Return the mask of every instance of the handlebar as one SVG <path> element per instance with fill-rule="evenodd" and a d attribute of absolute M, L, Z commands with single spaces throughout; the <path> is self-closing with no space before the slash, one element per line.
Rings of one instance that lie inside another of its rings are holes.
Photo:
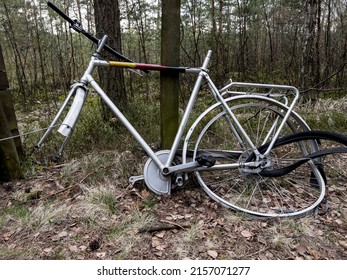
<path fill-rule="evenodd" d="M 47 1 L 47 5 L 51 8 L 57 13 L 65 20 L 70 23 L 70 27 L 72 28 L 79 33 L 81 33 L 93 42 L 97 44 L 99 43 L 99 39 L 94 36 L 94 35 L 83 29 L 81 24 L 78 20 L 74 20 L 72 19 L 61 10 L 54 4 L 50 1 Z M 134 62 L 118 52 L 111 47 L 105 44 L 104 49 L 107 51 L 111 54 L 114 55 L 120 59 L 127 62 Z"/>

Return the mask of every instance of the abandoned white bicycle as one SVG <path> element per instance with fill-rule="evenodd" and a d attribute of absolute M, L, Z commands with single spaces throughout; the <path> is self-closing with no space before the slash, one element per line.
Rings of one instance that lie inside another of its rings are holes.
<path fill-rule="evenodd" d="M 326 195 L 326 180 L 321 158 L 329 154 L 346 152 L 347 136 L 322 131 L 311 131 L 308 125 L 293 109 L 299 98 L 299 92 L 295 87 L 282 85 L 231 82 L 221 89 L 217 89 L 208 73 L 208 66 L 212 52 L 208 52 L 201 67 L 173 67 L 149 64 L 133 63 L 106 45 L 107 35 L 99 40 L 83 29 L 78 21 L 71 19 L 49 1 L 48 5 L 70 23 L 72 28 L 98 43 L 97 50 L 91 57 L 87 68 L 80 80 L 72 85 L 69 93 L 49 128 L 37 144 L 37 149 L 41 146 L 53 129 L 66 108 L 71 106 L 58 131 L 66 138 L 59 152 L 61 154 L 74 129 L 85 100 L 88 96 L 88 86 L 92 87 L 141 146 L 148 156 L 142 176 L 134 176 L 129 179 L 132 184 L 142 179 L 150 190 L 159 195 L 170 195 L 172 190 L 183 186 L 192 173 L 199 184 L 212 199 L 228 208 L 261 218 L 286 217 L 299 217 L 315 211 Z M 153 71 L 168 71 L 193 74 L 197 77 L 172 146 L 170 150 L 154 151 L 93 78 L 92 74 L 97 67 L 117 67 Z M 203 82 L 207 84 L 214 104 L 205 110 L 193 123 L 190 128 L 185 128 L 193 110 Z M 100 54 L 104 49 L 126 61 L 109 61 L 102 59 Z M 74 97 L 72 104 L 68 101 Z M 334 146 L 330 143 L 340 144 Z"/>

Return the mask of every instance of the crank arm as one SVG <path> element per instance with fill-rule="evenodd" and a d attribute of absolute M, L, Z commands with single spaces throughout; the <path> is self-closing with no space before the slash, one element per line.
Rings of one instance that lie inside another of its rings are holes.
<path fill-rule="evenodd" d="M 128 181 L 129 181 L 129 183 L 133 185 L 137 182 L 143 180 L 144 180 L 144 176 L 142 175 L 138 175 L 140 176 L 131 176 Z"/>

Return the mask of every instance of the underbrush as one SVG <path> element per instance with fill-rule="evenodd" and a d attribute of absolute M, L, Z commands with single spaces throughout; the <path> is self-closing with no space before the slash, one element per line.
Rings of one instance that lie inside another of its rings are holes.
<path fill-rule="evenodd" d="M 297 110 L 298 112 L 309 125 L 311 129 L 320 130 L 325 130 L 337 132 L 345 134 L 347 133 L 347 113 L 346 115 L 347 107 L 347 96 L 339 99 L 331 98 L 327 98 L 321 99 L 313 105 L 312 104 L 300 105 Z"/>
<path fill-rule="evenodd" d="M 89 97 L 84 106 L 74 131 L 65 148 L 60 163 L 68 162 L 74 159 L 82 158 L 91 153 L 100 153 L 112 150 L 125 151 L 129 150 L 136 152 L 142 153 L 138 144 L 120 122 L 117 118 L 113 118 L 108 122 L 104 121 L 101 112 L 100 104 L 97 97 Z M 37 167 L 39 171 L 42 166 L 49 166 L 57 155 L 60 148 L 65 138 L 57 132 L 59 125 L 56 126 L 49 137 L 39 149 L 34 148 L 45 131 L 41 129 L 49 126 L 54 115 L 49 115 L 45 108 L 37 106 L 31 114 L 19 112 L 18 115 L 20 132 L 26 135 L 22 137 L 22 144 L 26 154 L 26 159 L 21 163 L 25 174 L 33 175 Z M 140 102 L 133 102 L 129 104 L 125 114 L 128 119 L 150 145 L 159 146 L 159 104 L 150 101 L 146 102 L 140 99 Z M 64 114 L 57 123 L 60 124 L 64 118 Z M 58 111 L 57 107 L 52 114 Z"/>
<path fill-rule="evenodd" d="M 104 171 L 109 169 L 105 155 L 108 151 L 129 152 L 135 157 L 126 164 L 126 157 L 122 166 L 128 175 L 134 164 L 139 163 L 144 164 L 146 156 L 142 149 L 116 117 L 106 123 L 102 117 L 99 97 L 89 96 L 82 111 L 74 132 L 67 144 L 59 163 L 83 161 L 86 166 L 82 167 L 88 170 L 101 179 Z M 312 129 L 333 131 L 346 134 L 347 128 L 347 96 L 338 99 L 325 97 L 314 104 L 298 104 L 295 110 L 299 113 Z M 129 103 L 125 115 L 152 148 L 156 149 L 160 148 L 160 106 L 158 98 L 154 96 L 140 97 Z M 42 147 L 38 151 L 34 148 L 44 131 L 39 132 L 22 137 L 23 146 L 26 153 L 26 157 L 22 164 L 25 176 L 33 176 L 36 172 L 40 172 L 44 166 L 51 166 L 55 157 L 63 143 L 64 139 L 57 131 L 57 125 Z M 33 104 L 34 109 L 30 114 L 19 112 L 19 124 L 21 133 L 25 133 L 38 130 L 49 126 L 58 108 L 51 109 L 51 116 L 47 111 L 44 104 Z M 192 118 L 188 122 L 188 128 L 193 120 L 205 109 L 210 106 L 210 96 L 203 94 L 198 98 L 196 106 L 199 110 L 193 112 Z M 72 168 L 69 172 L 72 180 L 76 171 Z M 64 119 L 63 115 L 58 123 Z M 125 172 L 119 170 L 120 175 Z M 99 178 L 95 178 L 96 183 Z M 85 160 L 90 158 L 89 162 Z"/>

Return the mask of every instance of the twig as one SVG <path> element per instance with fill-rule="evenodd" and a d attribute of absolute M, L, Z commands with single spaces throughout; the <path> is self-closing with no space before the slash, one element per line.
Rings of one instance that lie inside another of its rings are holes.
<path fill-rule="evenodd" d="M 149 227 L 144 227 L 139 229 L 138 232 L 139 233 L 143 233 L 159 231 L 166 230 L 178 229 L 182 229 L 185 230 L 185 229 L 190 227 L 190 225 L 188 224 L 180 224 L 170 221 L 164 220 L 160 220 L 163 224 L 157 226 Z"/>
<path fill-rule="evenodd" d="M 299 92 L 302 94 L 312 90 L 316 90 L 315 89 L 323 84 L 336 75 L 344 69 L 347 64 L 347 60 L 337 71 L 333 73 L 325 79 L 322 81 L 318 83 L 312 87 L 302 91 Z"/>
<path fill-rule="evenodd" d="M 41 197 L 34 199 L 30 200 L 30 202 L 35 202 L 45 200 L 51 197 L 53 197 L 57 195 L 70 190 L 78 186 L 79 185 L 73 185 L 71 186 L 70 186 L 62 190 L 60 190 L 52 194 L 44 196 L 45 197 Z"/>
<path fill-rule="evenodd" d="M 254 256 L 270 249 L 272 247 L 268 246 L 266 247 L 265 247 L 259 250 L 258 251 L 243 255 L 243 256 L 239 258 L 241 259 L 246 259 L 250 257 Z"/>
<path fill-rule="evenodd" d="M 178 227 L 178 228 L 185 229 L 185 228 L 190 226 L 185 225 L 181 225 L 175 222 L 167 220 L 161 220 L 159 221 L 165 224 L 167 224 Z"/>

